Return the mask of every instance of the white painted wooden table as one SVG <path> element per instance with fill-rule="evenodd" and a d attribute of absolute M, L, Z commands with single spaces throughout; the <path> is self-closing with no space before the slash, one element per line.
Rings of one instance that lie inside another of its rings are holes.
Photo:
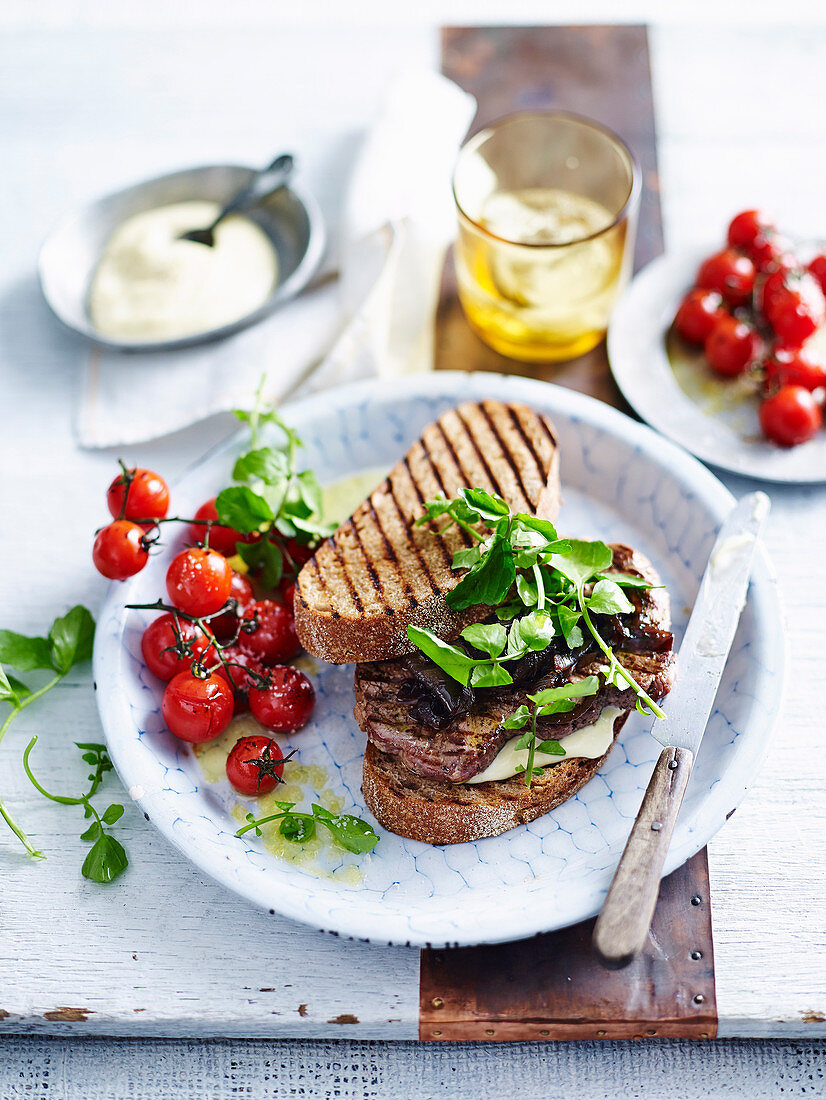
<path fill-rule="evenodd" d="M 793 1046 L 702 1048 L 706 1076 L 690 1077 L 699 1055 L 689 1043 L 625 1050 L 622 1044 L 415 1049 L 406 1044 L 329 1046 L 328 1039 L 412 1039 L 416 1036 L 418 952 L 346 943 L 251 909 L 203 878 L 130 807 L 122 825 L 133 866 L 120 884 L 103 890 L 80 878 L 79 814 L 38 799 L 19 770 L 20 747 L 37 732 L 44 779 L 62 790 L 82 784 L 85 769 L 65 746 L 101 735 L 86 671 L 22 716 L 0 751 L 0 790 L 49 859 L 33 863 L 0 834 L 0 1029 L 35 1037 L 8 1040 L 0 1058 L 0 1096 L 225 1096 L 243 1080 L 255 1096 L 285 1095 L 287 1077 L 319 1096 L 338 1074 L 338 1096 L 478 1094 L 507 1067 L 523 1076 L 522 1096 L 552 1096 L 542 1070 L 553 1057 L 555 1081 L 577 1083 L 587 1060 L 594 1096 L 672 1076 L 679 1095 L 770 1095 L 776 1081 L 823 1090 L 821 1050 L 813 1041 L 826 1034 L 826 785 L 822 748 L 822 647 L 825 613 L 826 489 L 775 489 L 768 545 L 782 578 L 791 640 L 791 675 L 776 748 L 757 785 L 710 849 L 720 1035 L 800 1038 Z M 72 441 L 71 418 L 84 348 L 55 325 L 39 298 L 33 268 L 39 242 L 62 211 L 86 198 L 153 172 L 209 158 L 261 162 L 278 146 L 303 151 L 329 210 L 334 210 L 340 175 L 389 75 L 403 62 L 434 64 L 438 47 L 425 10 L 415 25 L 289 28 L 259 3 L 203 7 L 204 31 L 174 5 L 142 4 L 139 15 L 94 4 L 69 9 L 49 0 L 35 22 L 28 6 L 11 3 L 0 45 L 0 131 L 3 147 L 2 251 L 0 255 L 0 367 L 3 431 L 0 441 L 0 584 L 3 626 L 34 632 L 75 601 L 97 608 L 104 590 L 88 561 L 90 533 L 104 518 L 103 494 L 116 455 L 80 451 Z M 667 243 L 673 245 L 715 234 L 735 208 L 760 202 L 800 230 L 825 235 L 826 117 L 823 112 L 826 27 L 709 31 L 699 26 L 655 28 L 652 43 Z M 224 419 L 124 454 L 173 477 L 229 429 Z M 36 1037 L 85 1035 L 314 1038 L 307 1046 L 149 1044 L 138 1051 L 108 1040 L 86 1046 Z M 491 2 L 464 16 L 466 21 L 514 19 Z M 729 479 L 736 494 L 753 486 Z M 523 6 L 526 19 L 547 17 Z"/>

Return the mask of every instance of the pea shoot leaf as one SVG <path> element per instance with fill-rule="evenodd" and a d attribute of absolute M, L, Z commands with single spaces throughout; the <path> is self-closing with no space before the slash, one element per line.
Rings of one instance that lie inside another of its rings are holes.
<path fill-rule="evenodd" d="M 521 704 L 511 716 L 502 723 L 504 729 L 522 729 L 531 717 L 531 711 L 526 705 Z"/>
<path fill-rule="evenodd" d="M 581 647 L 585 643 L 580 625 L 581 613 L 565 604 L 561 604 L 557 608 L 556 613 L 559 624 L 560 630 L 564 637 L 568 648 L 573 650 Z"/>
<path fill-rule="evenodd" d="M 597 581 L 591 594 L 586 601 L 586 605 L 589 610 L 597 614 L 626 614 L 634 610 L 634 606 L 621 589 L 613 580 L 604 579 Z"/>
<path fill-rule="evenodd" d="M 563 710 L 572 708 L 577 699 L 593 695 L 599 690 L 599 676 L 591 675 L 579 681 L 565 683 L 557 687 L 549 688 L 528 695 L 528 699 L 541 709 L 537 713 L 555 713 L 557 710 L 548 708 L 557 708 L 558 704 L 570 704 L 558 708 Z"/>
<path fill-rule="evenodd" d="M 492 657 L 498 657 L 504 649 L 507 641 L 508 633 L 506 628 L 499 623 L 487 624 L 478 623 L 468 626 L 461 632 L 461 636 L 472 646 L 476 649 L 486 653 Z"/>
<path fill-rule="evenodd" d="M 275 587 L 279 582 L 283 573 L 283 558 L 279 547 L 267 537 L 252 543 L 241 543 L 237 545 L 238 554 L 251 570 L 260 570 L 260 579 L 264 588 L 270 589 Z"/>
<path fill-rule="evenodd" d="M 284 838 L 296 843 L 300 843 L 311 839 L 315 834 L 315 824 L 312 818 L 304 814 L 289 814 L 282 819 L 279 828 L 279 832 Z"/>
<path fill-rule="evenodd" d="M 472 670 L 469 683 L 474 687 L 488 687 L 505 686 L 513 683 L 513 678 L 506 668 L 494 661 L 490 664 L 478 664 Z"/>
<path fill-rule="evenodd" d="M 273 510 L 265 498 L 246 486 L 232 486 L 221 491 L 216 499 L 215 507 L 221 524 L 232 528 L 243 534 L 257 532 L 274 520 Z"/>
<path fill-rule="evenodd" d="M 88 853 L 82 865 L 82 872 L 83 876 L 97 883 L 106 884 L 117 878 L 128 866 L 128 857 L 123 847 L 116 839 L 102 831 Z"/>
<path fill-rule="evenodd" d="M 654 587 L 651 583 L 642 577 L 619 571 L 613 571 L 606 573 L 599 573 L 595 574 L 597 580 L 610 580 L 624 587 L 647 589 Z"/>
<path fill-rule="evenodd" d="M 492 494 L 480 488 L 466 488 L 461 490 L 462 496 L 470 509 L 487 522 L 495 523 L 504 517 L 508 517 L 510 513 L 509 505 L 500 496 Z"/>
<path fill-rule="evenodd" d="M 569 550 L 552 554 L 550 564 L 577 586 L 584 584 L 596 574 L 609 568 L 613 560 L 613 552 L 604 542 L 588 542 L 580 540 L 569 540 Z"/>
<path fill-rule="evenodd" d="M 452 566 L 453 570 L 465 569 L 469 569 L 478 562 L 482 554 L 482 546 L 478 543 L 471 547 L 458 549 L 453 555 Z"/>
<path fill-rule="evenodd" d="M 371 851 L 378 842 L 378 837 L 370 824 L 355 816 L 343 814 L 334 814 L 325 808 L 317 804 L 312 804 L 312 813 L 314 818 L 322 823 L 331 833 L 338 844 L 347 850 L 354 853 L 363 853 Z"/>
<path fill-rule="evenodd" d="M 551 755 L 566 755 L 566 751 L 558 740 L 543 740 L 537 744 L 537 751 Z"/>
<path fill-rule="evenodd" d="M 8 676 L 0 664 L 0 702 L 9 702 L 15 705 L 19 702 L 19 698 Z"/>
<path fill-rule="evenodd" d="M 252 450 L 239 456 L 233 469 L 232 478 L 237 481 L 247 481 L 257 478 L 270 485 L 284 481 L 288 475 L 288 465 L 286 456 L 282 451 L 269 447 Z"/>
<path fill-rule="evenodd" d="M 95 622 L 89 611 L 81 605 L 76 605 L 65 615 L 54 620 L 50 629 L 48 638 L 51 648 L 51 662 L 54 669 L 64 675 L 73 667 L 91 658 L 95 628 Z"/>
<path fill-rule="evenodd" d="M 538 609 L 518 620 L 518 631 L 522 640 L 528 648 L 534 651 L 541 651 L 547 648 L 555 634 L 555 629 L 552 616 L 548 611 Z"/>
<path fill-rule="evenodd" d="M 28 671 L 38 669 L 53 669 L 51 650 L 51 645 L 48 639 L 41 637 L 30 637 L 8 630 L 0 630 L 0 662 L 21 671 Z"/>
<path fill-rule="evenodd" d="M 515 579 L 515 569 L 512 557 L 505 541 L 497 537 L 493 541 L 486 555 L 475 564 L 452 591 L 447 594 L 446 601 L 449 607 L 454 610 L 462 610 L 477 604 L 486 604 L 492 606 L 502 602 L 507 595 Z"/>
<path fill-rule="evenodd" d="M 464 685 L 468 684 L 475 663 L 473 659 L 461 649 L 444 641 L 428 630 L 409 625 L 407 629 L 408 638 L 428 657 L 453 678 Z"/>

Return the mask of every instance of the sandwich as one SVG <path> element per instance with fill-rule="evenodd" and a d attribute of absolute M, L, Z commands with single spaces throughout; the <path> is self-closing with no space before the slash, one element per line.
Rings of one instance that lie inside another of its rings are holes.
<path fill-rule="evenodd" d="M 295 605 L 297 635 L 308 652 L 333 663 L 355 662 L 355 717 L 367 736 L 362 789 L 369 808 L 383 826 L 403 836 L 434 844 L 451 844 L 492 836 L 542 816 L 574 795 L 601 767 L 631 711 L 657 714 L 675 675 L 668 598 L 650 561 L 629 546 L 562 538 L 554 525 L 560 506 L 558 446 L 553 426 L 545 417 L 526 406 L 486 401 L 461 405 L 430 425 L 388 476 L 303 568 L 297 582 Z"/>

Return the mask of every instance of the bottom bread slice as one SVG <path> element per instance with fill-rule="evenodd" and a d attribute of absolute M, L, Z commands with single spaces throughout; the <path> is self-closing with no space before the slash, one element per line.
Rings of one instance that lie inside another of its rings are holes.
<path fill-rule="evenodd" d="M 526 788 L 523 776 L 490 783 L 466 784 L 433 781 L 416 775 L 393 757 L 380 751 L 368 740 L 364 756 L 362 788 L 368 808 L 385 828 L 403 837 L 440 845 L 466 842 L 496 835 L 542 816 L 570 798 L 598 772 L 611 749 L 598 759 L 573 758 L 546 768 Z M 615 718 L 612 745 L 628 716 L 626 711 Z"/>

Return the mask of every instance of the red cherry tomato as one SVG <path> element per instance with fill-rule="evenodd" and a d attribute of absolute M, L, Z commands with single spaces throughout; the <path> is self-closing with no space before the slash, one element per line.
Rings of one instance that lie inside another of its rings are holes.
<path fill-rule="evenodd" d="M 808 265 L 808 270 L 816 280 L 820 286 L 825 296 L 826 294 L 826 255 L 822 254 L 815 257 Z"/>
<path fill-rule="evenodd" d="M 750 301 L 754 287 L 756 272 L 753 262 L 747 257 L 730 248 L 710 256 L 700 267 L 696 281 L 698 287 L 715 291 L 720 294 L 727 303 L 733 307 L 744 305 Z"/>
<path fill-rule="evenodd" d="M 294 599 L 296 586 L 294 581 L 287 581 L 286 579 L 281 582 L 279 587 L 283 602 L 289 609 L 294 610 Z"/>
<path fill-rule="evenodd" d="M 759 349 L 759 339 L 753 328 L 729 315 L 725 315 L 718 319 L 704 345 L 704 353 L 709 365 L 716 373 L 728 377 L 733 377 L 743 372 L 756 357 Z"/>
<path fill-rule="evenodd" d="M 159 519 L 167 516 L 170 494 L 165 480 L 151 470 L 136 467 L 114 479 L 107 490 L 107 505 L 112 516 L 134 521 L 140 519 Z M 124 510 L 124 497 L 126 501 Z"/>
<path fill-rule="evenodd" d="M 766 377 L 766 387 L 770 392 L 786 384 L 800 385 L 811 391 L 826 386 L 826 362 L 807 348 L 791 349 L 777 348 L 765 362 Z"/>
<path fill-rule="evenodd" d="M 776 261 L 782 256 L 787 246 L 785 240 L 779 235 L 773 222 L 758 210 L 746 210 L 735 216 L 728 228 L 728 244 L 733 248 L 743 250 L 751 259 L 759 271 L 765 270 L 767 266 Z"/>
<path fill-rule="evenodd" d="M 291 666 L 276 666 L 270 670 L 271 685 L 266 688 L 252 688 L 249 693 L 250 708 L 254 717 L 267 728 L 276 732 L 293 732 L 306 724 L 314 710 L 315 694 L 311 681 L 303 673 Z"/>
<path fill-rule="evenodd" d="M 148 554 L 142 542 L 145 531 L 139 525 L 127 520 L 115 520 L 97 533 L 93 546 L 93 562 L 98 571 L 105 577 L 112 580 L 124 580 L 140 572 L 148 560 Z"/>
<path fill-rule="evenodd" d="M 246 622 L 258 624 L 248 632 L 243 626 L 239 636 L 239 645 L 242 650 L 267 665 L 280 664 L 293 658 L 302 650 L 297 637 L 292 610 L 281 603 L 269 600 L 259 600 L 241 616 Z"/>
<path fill-rule="evenodd" d="M 822 427 L 823 419 L 820 407 L 808 389 L 797 385 L 785 385 L 762 403 L 759 413 L 761 427 L 768 438 L 783 446 L 789 447 L 807 441 Z"/>
<path fill-rule="evenodd" d="M 243 795 L 252 796 L 264 795 L 274 790 L 283 776 L 284 764 L 283 754 L 275 740 L 259 735 L 241 738 L 232 749 L 227 760 L 226 767 L 227 777 L 235 789 Z"/>
<path fill-rule="evenodd" d="M 767 276 L 758 293 L 758 306 L 781 343 L 790 347 L 800 347 L 826 319 L 826 299 L 816 279 L 809 272 L 780 268 Z"/>
<path fill-rule="evenodd" d="M 233 572 L 231 584 L 230 598 L 236 600 L 236 612 L 228 611 L 210 620 L 210 628 L 220 642 L 233 637 L 237 630 L 239 617 L 254 604 L 255 598 L 252 586 L 247 578 L 241 574 Z"/>
<path fill-rule="evenodd" d="M 141 648 L 144 660 L 152 673 L 162 680 L 169 681 L 177 674 L 189 670 L 194 660 L 211 664 L 217 659 L 206 635 L 194 624 L 178 618 L 176 633 L 175 620 L 172 614 L 167 613 L 152 621 L 144 632 L 141 641 Z"/>
<path fill-rule="evenodd" d="M 702 344 L 712 330 L 717 319 L 725 313 L 721 295 L 715 291 L 706 290 L 701 288 L 693 288 L 684 298 L 675 317 L 675 327 L 680 337 L 691 343 Z"/>
<path fill-rule="evenodd" d="M 284 547 L 287 554 L 298 570 L 313 556 L 314 550 L 308 546 L 298 543 L 296 539 L 292 538 L 287 540 Z"/>
<path fill-rule="evenodd" d="M 225 679 L 214 673 L 202 679 L 186 671 L 177 674 L 166 686 L 162 701 L 162 713 L 168 728 L 179 739 L 192 743 L 202 743 L 215 739 L 226 729 L 233 715 L 233 693 Z"/>
<path fill-rule="evenodd" d="M 171 602 L 179 609 L 188 614 L 199 616 L 209 615 L 219 610 L 228 600 L 231 590 L 233 572 L 225 557 L 213 549 L 196 547 L 183 550 L 173 559 L 168 568 L 166 578 L 167 589 Z"/>
<path fill-rule="evenodd" d="M 222 656 L 227 665 L 222 664 L 216 669 L 217 673 L 225 678 L 234 692 L 236 714 L 248 710 L 248 696 L 250 688 L 261 686 L 261 680 L 255 676 L 250 675 L 249 670 L 261 677 L 268 677 L 268 670 L 258 659 L 243 652 L 237 645 L 225 647 L 222 651 Z"/>
<path fill-rule="evenodd" d="M 209 529 L 209 546 L 229 558 L 236 553 L 236 543 L 240 541 L 246 541 L 246 537 L 239 532 L 229 527 L 214 525 Z M 204 522 L 193 522 L 189 528 L 189 534 L 191 541 L 202 544 L 206 536 L 207 527 L 205 521 L 218 519 L 215 503 L 216 498 L 211 498 L 199 507 L 194 516 L 194 520 Z"/>

